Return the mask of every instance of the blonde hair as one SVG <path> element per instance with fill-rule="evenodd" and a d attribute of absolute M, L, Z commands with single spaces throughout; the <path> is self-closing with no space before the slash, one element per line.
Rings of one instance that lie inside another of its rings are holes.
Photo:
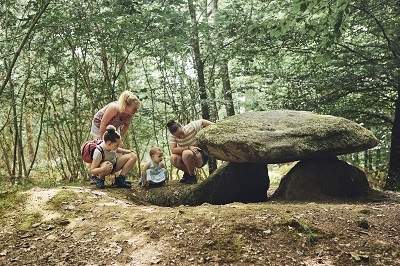
<path fill-rule="evenodd" d="M 131 92 L 127 90 L 123 92 L 122 92 L 120 96 L 118 101 L 119 107 L 121 111 L 125 110 L 126 107 L 131 105 L 133 104 L 137 105 L 138 109 L 139 107 L 140 109 L 141 103 L 138 97 Z"/>
<path fill-rule="evenodd" d="M 157 152 L 162 153 L 162 152 L 161 148 L 157 147 L 152 147 L 149 152 L 150 157 L 151 157 L 157 153 Z"/>

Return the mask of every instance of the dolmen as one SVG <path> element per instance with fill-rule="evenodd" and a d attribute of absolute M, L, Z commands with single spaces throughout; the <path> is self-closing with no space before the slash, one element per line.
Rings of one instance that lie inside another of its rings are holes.
<path fill-rule="evenodd" d="M 178 185 L 151 191 L 145 197 L 148 202 L 159 205 L 170 206 L 183 204 L 192 205 L 198 205 L 204 203 L 221 204 L 238 201 L 243 202 L 257 202 L 266 200 L 269 181 L 267 164 L 287 163 L 297 161 L 296 165 L 283 177 L 278 188 L 272 197 L 276 199 L 310 201 L 357 198 L 366 195 L 370 189 L 365 173 L 356 167 L 341 160 L 336 156 L 358 152 L 372 148 L 378 145 L 378 141 L 371 131 L 354 122 L 344 118 L 327 115 L 321 115 L 305 111 L 275 110 L 272 111 L 249 112 L 225 118 L 199 132 L 198 141 L 200 146 L 208 150 L 209 155 L 226 162 L 204 181 L 198 184 L 184 187 L 180 190 Z"/>

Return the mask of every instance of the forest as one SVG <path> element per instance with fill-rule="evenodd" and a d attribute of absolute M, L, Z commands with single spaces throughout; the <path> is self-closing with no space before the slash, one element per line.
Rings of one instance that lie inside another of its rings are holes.
<path fill-rule="evenodd" d="M 77 186 L 85 193 L 96 193 L 86 191 L 90 174 L 81 157 L 81 145 L 91 139 L 91 125 L 94 115 L 110 102 L 117 101 L 122 92 L 130 91 L 140 100 L 141 106 L 133 118 L 123 142 L 124 148 L 132 150 L 137 155 L 137 163 L 127 178 L 134 184 L 138 182 L 151 147 L 159 146 L 164 154 L 166 167 L 172 181 L 181 178 L 178 169 L 171 163 L 172 149 L 169 143 L 170 132 L 166 126 L 171 119 L 184 124 L 201 119 L 218 123 L 230 117 L 253 112 L 267 112 L 275 110 L 294 110 L 345 118 L 371 131 L 380 143 L 371 149 L 338 156 L 343 160 L 365 172 L 370 187 L 386 194 L 400 189 L 400 0 L 248 0 L 67 0 L 1 0 L 0 11 L 0 153 L 0 213 L 4 215 L 12 210 L 11 204 L 20 204 L 19 191 L 41 187 Z M 250 241 L 269 230 L 245 227 L 252 222 L 249 217 L 241 229 L 251 235 L 228 241 L 224 232 L 211 244 L 195 245 L 196 234 L 186 227 L 185 239 L 174 239 L 192 244 L 195 250 L 218 250 L 218 255 L 185 254 L 175 260 L 172 255 L 142 254 L 137 265 L 158 264 L 200 264 L 205 263 L 282 265 L 288 263 L 283 257 L 294 252 L 289 264 L 299 265 L 301 254 L 288 246 L 285 254 L 277 260 L 260 260 L 244 257 L 238 247 L 249 246 Z M 383 226 L 380 230 L 389 234 L 383 241 L 394 244 L 383 259 L 370 254 L 346 251 L 349 257 L 330 257 L 326 265 L 341 265 L 368 261 L 374 265 L 395 265 L 400 255 L 394 251 L 400 240 L 390 240 L 389 229 Z M 328 233 L 324 234 L 297 219 L 280 223 L 313 241 L 326 241 Z M 184 215 L 178 219 L 194 221 L 209 210 L 208 205 L 201 205 L 198 210 L 182 207 L 175 216 L 161 207 L 156 207 L 165 221 Z M 199 175 L 199 180 L 206 180 L 223 162 L 210 155 L 210 159 Z M 340 205 L 327 205 L 330 213 L 327 217 L 313 204 L 315 215 L 323 220 L 322 231 L 329 227 L 328 216 L 343 211 Z M 160 221 L 155 217 L 138 216 L 123 219 L 138 219 L 137 227 L 154 228 Z M 67 208 L 68 194 L 79 193 L 68 191 L 51 201 L 53 210 Z M 224 213 L 206 215 L 203 226 L 207 227 L 216 214 L 221 220 L 240 214 L 230 213 L 231 208 Z M 364 203 L 350 207 L 358 218 L 358 212 L 371 207 L 375 213 L 381 207 Z M 384 215 L 391 221 L 398 221 L 398 210 L 389 204 Z M 272 182 L 272 168 L 282 174 L 289 168 L 288 163 L 268 165 Z M 236 210 L 255 216 L 262 204 L 247 208 L 239 205 Z M 73 254 L 67 264 L 78 264 L 85 260 L 81 250 Z M 151 231 L 157 240 L 173 236 L 167 231 Z M 301 206 L 288 204 L 288 213 L 304 212 Z M 11 253 L 0 246 L 0 262 Z M 29 254 L 22 259 L 23 265 L 36 262 Z M 26 230 L 39 220 L 32 213 Z M 109 192 L 117 198 L 126 196 L 127 192 Z M 286 214 L 274 204 L 271 213 Z M 86 201 L 81 194 L 73 199 Z M 360 241 L 348 234 L 349 241 Z M 219 212 L 214 205 L 209 211 Z M 378 223 L 376 216 L 369 223 Z M 103 259 L 104 265 L 113 262 Z M 61 262 L 59 258 L 48 264 Z M 10 262 L 21 265 L 17 259 Z"/>

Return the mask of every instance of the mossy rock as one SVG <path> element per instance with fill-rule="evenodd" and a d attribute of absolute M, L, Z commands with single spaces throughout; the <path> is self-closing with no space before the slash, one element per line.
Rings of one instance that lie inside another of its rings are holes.
<path fill-rule="evenodd" d="M 225 163 L 204 181 L 200 183 L 192 185 L 182 184 L 177 181 L 172 181 L 164 187 L 148 189 L 148 190 L 135 186 L 130 197 L 135 201 L 145 202 L 160 206 L 199 205 L 203 203 L 218 204 L 224 204 L 234 202 L 242 202 L 244 203 L 266 201 L 267 197 L 267 191 L 269 187 L 269 179 L 266 164 L 261 164 L 245 163 L 241 164 L 233 163 Z"/>
<path fill-rule="evenodd" d="M 200 146 L 206 147 L 210 154 L 220 160 L 232 162 L 284 163 L 306 159 L 334 156 L 356 152 L 368 149 L 377 145 L 378 141 L 372 132 L 352 121 L 343 118 L 326 115 L 320 115 L 304 111 L 274 110 L 276 111 L 250 112 L 229 117 L 201 130 L 197 136 Z"/>
<path fill-rule="evenodd" d="M 364 172 L 351 165 L 334 157 L 317 160 L 306 160 L 298 162 L 282 179 L 278 188 L 272 198 L 286 200 L 311 201 L 320 201 L 336 199 L 352 199 L 360 197 L 367 196 L 370 190 L 367 178 Z"/>

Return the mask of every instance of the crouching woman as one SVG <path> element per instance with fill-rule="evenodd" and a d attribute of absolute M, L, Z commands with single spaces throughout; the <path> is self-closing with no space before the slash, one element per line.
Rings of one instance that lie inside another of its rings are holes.
<path fill-rule="evenodd" d="M 118 187 L 127 188 L 131 187 L 130 183 L 126 181 L 126 176 L 133 168 L 137 160 L 137 155 L 130 151 L 119 147 L 121 143 L 121 136 L 114 126 L 109 125 L 103 136 L 103 142 L 96 147 L 93 154 L 93 160 L 91 166 L 91 174 L 97 177 L 96 183 L 96 187 L 101 189 L 105 187 L 105 176 L 121 171 L 120 175 L 115 178 L 115 185 Z"/>

